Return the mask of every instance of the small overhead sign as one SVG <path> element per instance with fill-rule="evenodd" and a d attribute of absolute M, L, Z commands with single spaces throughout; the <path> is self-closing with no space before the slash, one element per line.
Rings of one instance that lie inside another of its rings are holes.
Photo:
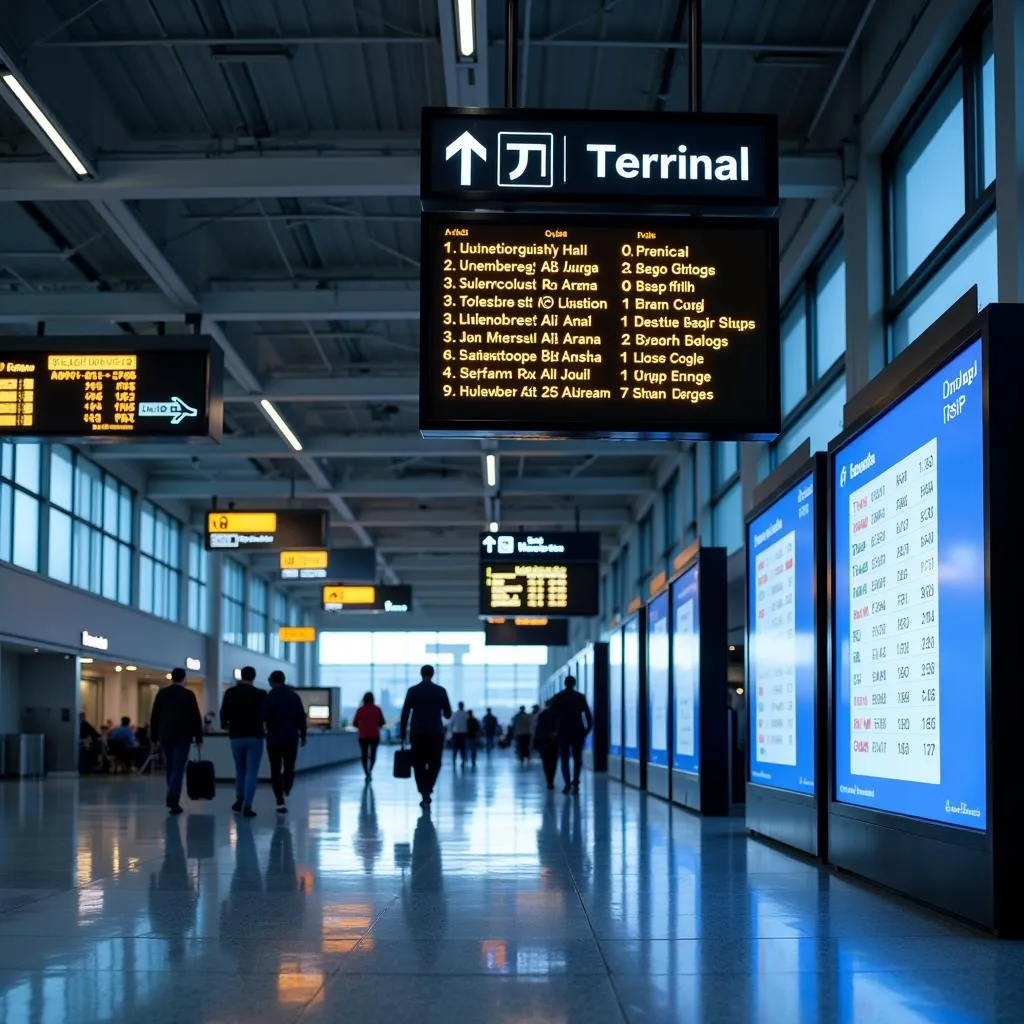
<path fill-rule="evenodd" d="M 490 618 L 485 623 L 485 644 L 491 646 L 514 646 L 531 645 L 568 646 L 568 620 L 543 617 L 516 617 L 514 618 Z"/>
<path fill-rule="evenodd" d="M 354 582 L 372 582 L 377 579 L 375 548 L 341 548 L 329 550 L 281 551 L 279 559 L 280 576 L 282 580 L 342 580 Z"/>
<path fill-rule="evenodd" d="M 302 627 L 288 626 L 279 628 L 279 641 L 286 643 L 311 643 L 316 641 L 316 629 L 313 627 Z"/>
<path fill-rule="evenodd" d="M 335 612 L 405 613 L 411 611 L 411 587 L 404 585 L 376 585 L 328 584 L 322 588 L 322 606 L 324 610 Z"/>
<path fill-rule="evenodd" d="M 109 650 L 109 641 L 107 637 L 102 635 L 94 634 L 87 630 L 81 630 L 80 643 L 82 647 L 103 651 Z"/>
<path fill-rule="evenodd" d="M 323 549 L 326 540 L 327 522 L 325 513 L 309 510 L 286 509 L 275 511 L 216 511 L 207 513 L 205 542 L 207 550 L 241 549 L 270 551 L 281 549 Z"/>
<path fill-rule="evenodd" d="M 572 533 L 510 532 L 499 532 L 480 533 L 479 546 L 482 560 L 491 562 L 528 560 L 534 563 L 572 561 L 600 561 L 600 536 L 599 532 L 585 531 Z"/>
<path fill-rule="evenodd" d="M 421 197 L 424 204 L 479 200 L 503 203 L 646 202 L 679 207 L 732 207 L 750 212 L 774 210 L 779 203 L 777 121 L 773 115 L 652 113 L 628 111 L 426 108 L 423 113 Z"/>

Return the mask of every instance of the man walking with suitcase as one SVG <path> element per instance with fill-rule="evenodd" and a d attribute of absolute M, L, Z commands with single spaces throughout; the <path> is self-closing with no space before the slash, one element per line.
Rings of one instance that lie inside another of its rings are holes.
<path fill-rule="evenodd" d="M 307 725 L 305 708 L 301 699 L 294 689 L 286 685 L 286 677 L 282 671 L 274 670 L 268 677 L 271 688 L 263 706 L 263 714 L 266 725 L 266 744 L 278 814 L 288 813 L 284 798 L 290 794 L 293 785 L 298 746 L 306 744 Z"/>
<path fill-rule="evenodd" d="M 441 766 L 444 748 L 445 728 L 442 719 L 452 719 L 452 710 L 446 690 L 433 682 L 434 666 L 426 665 L 421 668 L 421 682 L 411 687 L 407 693 L 401 716 L 401 737 L 403 746 L 408 733 L 410 740 L 413 765 L 417 787 L 422 797 L 421 807 L 426 808 L 431 804 L 431 797 Z"/>
<path fill-rule="evenodd" d="M 166 804 L 171 814 L 182 814 L 180 799 L 190 748 L 193 741 L 201 748 L 203 740 L 203 722 L 196 697 L 185 685 L 186 671 L 182 668 L 174 668 L 171 674 L 171 685 L 161 689 L 155 698 L 150 721 L 153 740 L 163 749 L 166 767 Z"/>

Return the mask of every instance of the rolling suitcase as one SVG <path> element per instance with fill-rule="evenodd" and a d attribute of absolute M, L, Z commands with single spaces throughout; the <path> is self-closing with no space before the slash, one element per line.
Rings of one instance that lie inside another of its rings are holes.
<path fill-rule="evenodd" d="M 402 747 L 394 752 L 393 774 L 395 778 L 402 779 L 407 779 L 412 777 L 412 755 L 411 750 Z"/>
<path fill-rule="evenodd" d="M 213 761 L 197 759 L 188 761 L 186 771 L 186 790 L 190 800 L 213 800 L 215 792 L 215 774 Z"/>

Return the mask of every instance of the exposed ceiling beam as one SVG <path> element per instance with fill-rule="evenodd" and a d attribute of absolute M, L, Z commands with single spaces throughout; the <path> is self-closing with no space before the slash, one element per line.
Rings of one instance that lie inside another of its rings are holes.
<path fill-rule="evenodd" d="M 299 198 L 418 197 L 420 189 L 420 162 L 418 153 L 321 155 L 312 152 L 301 155 L 248 154 L 192 157 L 128 157 L 96 161 L 97 178 L 74 182 L 52 163 L 33 160 L 9 160 L 0 162 L 0 202 L 26 201 L 43 202 L 117 199 L 122 200 L 174 200 L 272 198 Z M 827 189 L 834 196 L 842 184 L 841 160 L 837 153 L 783 155 L 780 159 L 780 191 L 783 198 L 820 198 Z M 410 145 L 419 148 L 418 136 L 410 136 Z"/>
<path fill-rule="evenodd" d="M 379 530 L 396 529 L 420 529 L 425 530 L 468 529 L 479 531 L 481 524 L 479 513 L 474 514 L 474 508 L 463 511 L 421 511 L 411 505 L 407 510 L 379 510 L 360 508 L 360 520 L 367 527 Z M 535 527 L 556 527 L 571 532 L 575 527 L 575 508 L 542 507 L 517 508 L 506 502 L 504 516 L 506 523 L 511 526 L 522 523 Z M 629 508 L 609 508 L 606 501 L 598 507 L 580 508 L 580 525 L 582 529 L 619 528 L 632 524 L 634 520 Z M 378 535 L 378 544 L 382 542 Z"/>
<path fill-rule="evenodd" d="M 418 433 L 382 434 L 316 436 L 305 439 L 304 452 L 312 457 L 358 459 L 393 458 L 479 458 L 480 444 L 474 440 L 422 438 Z M 567 458 L 595 456 L 604 457 L 656 458 L 675 454 L 679 446 L 671 442 L 641 441 L 625 443 L 604 440 L 508 441 L 495 441 L 497 455 L 515 458 Z M 197 457 L 202 460 L 291 458 L 294 452 L 276 436 L 247 438 L 228 437 L 218 445 L 189 450 L 179 457 Z M 387 378 L 350 378 L 332 383 L 345 385 L 335 397 L 338 402 L 351 401 L 350 392 L 369 389 L 373 397 L 364 401 L 393 401 L 416 397 L 413 392 L 404 390 L 405 378 L 399 378 L 397 387 Z M 99 444 L 91 447 L 97 458 L 106 461 L 173 458 L 166 445 L 141 443 L 129 445 Z M 293 388 L 292 382 L 263 382 L 262 395 L 280 401 L 307 403 L 311 398 L 291 391 L 283 399 L 274 392 L 278 384 Z M 321 381 L 313 377 L 309 382 L 312 391 Z"/>
<path fill-rule="evenodd" d="M 260 397 L 283 403 L 298 402 L 303 404 L 322 403 L 418 402 L 419 392 L 418 378 L 413 376 L 402 376 L 390 377 L 374 374 L 363 377 L 331 378 L 305 378 L 266 380 L 260 385 Z M 234 388 L 226 388 L 224 398 L 227 403 L 252 401 L 253 396 Z"/>

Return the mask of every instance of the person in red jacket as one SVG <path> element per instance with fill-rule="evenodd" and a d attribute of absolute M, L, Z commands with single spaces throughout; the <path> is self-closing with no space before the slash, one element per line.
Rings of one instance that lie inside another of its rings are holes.
<path fill-rule="evenodd" d="M 380 737 L 380 730 L 386 723 L 380 707 L 375 704 L 373 693 L 367 692 L 353 719 L 353 724 L 357 728 L 361 754 L 362 764 L 367 781 L 371 781 L 373 768 L 375 764 Z"/>

